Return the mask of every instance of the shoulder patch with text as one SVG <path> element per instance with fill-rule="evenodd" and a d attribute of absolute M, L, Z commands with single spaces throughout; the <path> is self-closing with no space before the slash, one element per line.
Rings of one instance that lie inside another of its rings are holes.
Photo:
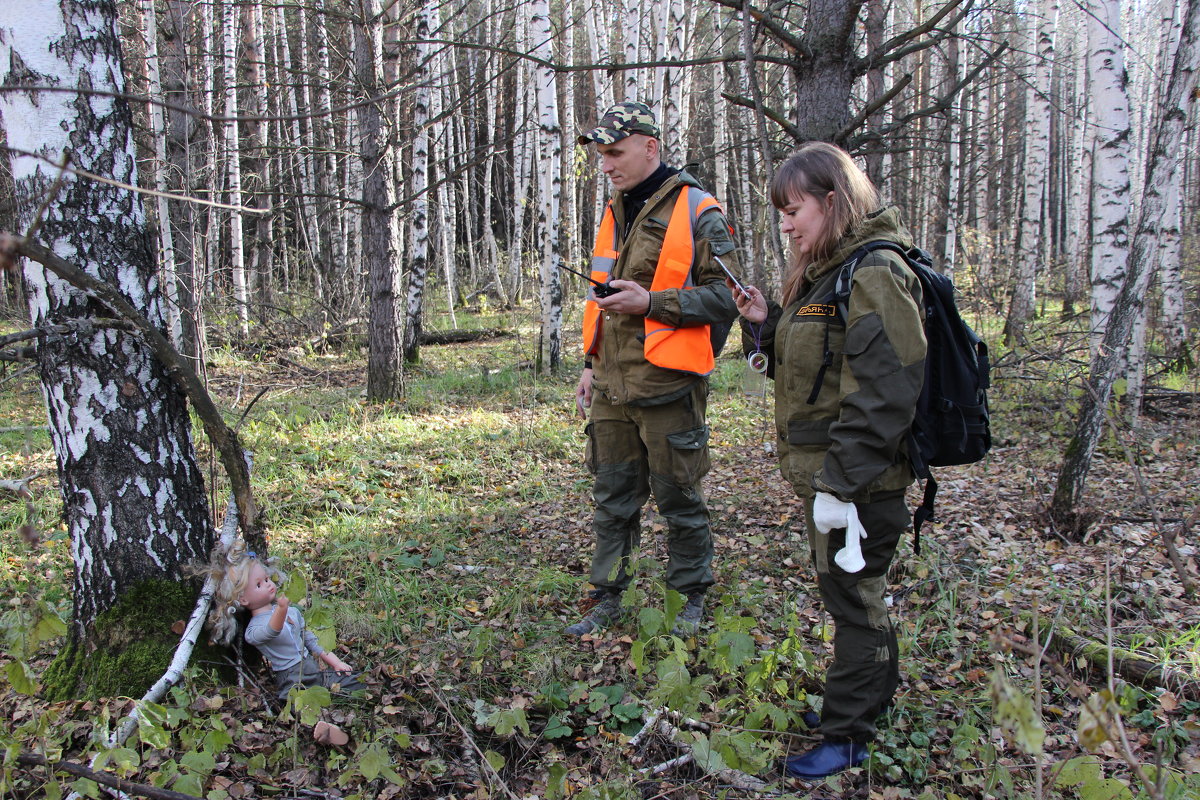
<path fill-rule="evenodd" d="M 812 303 L 801 306 L 797 311 L 795 316 L 802 317 L 816 316 L 823 317 L 827 317 L 836 316 L 836 308 L 833 304 Z"/>

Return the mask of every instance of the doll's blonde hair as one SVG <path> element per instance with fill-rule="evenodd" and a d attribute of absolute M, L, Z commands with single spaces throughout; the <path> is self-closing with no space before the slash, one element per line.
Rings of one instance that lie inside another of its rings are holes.
<path fill-rule="evenodd" d="M 213 579 L 216 585 L 213 594 L 212 608 L 208 618 L 211 643 L 229 645 L 237 634 L 238 622 L 235 616 L 243 607 L 239 600 L 246 588 L 251 570 L 256 563 L 261 565 L 269 578 L 278 585 L 282 585 L 287 577 L 274 566 L 274 559 L 261 559 L 252 551 L 246 550 L 244 541 L 238 539 L 226 549 L 219 546 L 215 548 L 207 565 L 201 567 L 199 571 L 203 577 Z"/>

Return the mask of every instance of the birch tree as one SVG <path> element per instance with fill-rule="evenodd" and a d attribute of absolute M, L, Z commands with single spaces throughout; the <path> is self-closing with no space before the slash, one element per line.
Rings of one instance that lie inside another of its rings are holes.
<path fill-rule="evenodd" d="M 1056 0 L 1040 0 L 1037 15 L 1030 15 L 1030 35 L 1033 64 L 1026 94 L 1026 124 L 1024 130 L 1024 165 L 1021 172 L 1024 184 L 1017 258 L 1017 269 L 1005 329 L 1005 340 L 1010 344 L 1023 343 L 1026 323 L 1033 316 L 1036 281 L 1042 261 L 1043 235 L 1047 223 L 1046 209 L 1050 148 L 1051 108 L 1050 101 L 1051 73 L 1054 50 L 1054 30 L 1057 23 L 1058 7 Z"/>
<path fill-rule="evenodd" d="M 1111 306 L 1099 345 L 1094 350 L 1075 432 L 1065 452 L 1050 510 L 1052 518 L 1063 528 L 1074 530 L 1082 527 L 1077 511 L 1082 498 L 1091 462 L 1104 422 L 1114 383 L 1120 375 L 1119 369 L 1135 321 L 1142 307 L 1150 280 L 1157 241 L 1157 228 L 1167 206 L 1171 173 L 1177 169 L 1184 129 L 1195 98 L 1200 57 L 1200 0 L 1188 0 L 1180 37 L 1163 103 L 1164 111 L 1161 121 L 1153 132 L 1153 146 L 1148 158 L 1143 198 L 1122 284 Z"/>
<path fill-rule="evenodd" d="M 69 640 L 56 662 L 62 692 L 74 693 L 78 667 L 99 654 L 118 671 L 126 668 L 116 658 L 134 642 L 102 639 L 94 623 L 103 612 L 118 607 L 127 595 L 156 581 L 179 581 L 183 563 L 206 557 L 214 539 L 200 471 L 195 461 L 185 400 L 140 338 L 121 328 L 97 324 L 97 318 L 112 316 L 99 302 L 31 262 L 24 267 L 32 322 L 40 330 L 37 357 L 74 565 L 73 612 Z M 46 164 L 69 159 L 71 166 L 131 185 L 138 184 L 130 109 L 120 96 L 125 92 L 114 4 L 87 6 L 53 0 L 33 0 L 0 4 L 0 64 L 6 65 L 5 84 L 77 87 L 80 93 L 0 92 L 0 111 L 11 148 L 41 156 L 20 156 L 13 163 L 17 199 L 25 224 L 60 257 L 118 290 L 134 308 L 163 328 L 163 306 L 143 210 L 137 196 L 127 189 L 66 174 L 60 176 Z"/>
<path fill-rule="evenodd" d="M 226 120 L 223 131 L 225 140 L 229 201 L 232 206 L 242 206 L 242 192 L 240 130 L 238 115 L 236 56 L 236 31 L 237 19 L 233 0 L 220 0 L 223 70 Z M 244 231 L 242 216 L 238 210 L 233 210 L 230 215 L 231 279 L 240 331 L 243 337 L 249 335 L 249 306 L 245 262 Z"/>
<path fill-rule="evenodd" d="M 431 50 L 428 41 L 432 30 L 436 29 L 437 7 L 427 2 L 417 13 L 414 80 L 416 85 L 414 95 L 412 123 L 414 132 L 411 155 L 410 192 L 413 198 L 410 209 L 409 222 L 411 230 L 412 252 L 409 266 L 403 346 L 404 360 L 412 364 L 419 360 L 419 342 L 422 325 L 424 291 L 428 268 L 429 237 L 427 188 L 430 163 L 428 126 L 431 91 Z"/>
<path fill-rule="evenodd" d="M 562 134 L 558 115 L 555 71 L 550 66 L 539 66 L 536 71 L 536 85 L 538 110 L 540 195 L 539 218 L 542 241 L 542 254 L 540 271 L 541 335 L 538 359 L 543 372 L 554 372 L 560 367 L 563 292 L 559 272 L 561 257 L 559 246 L 562 158 Z M 549 0 L 530 0 L 530 34 L 533 45 L 532 54 L 546 64 L 553 61 Z"/>
<path fill-rule="evenodd" d="M 1094 350 L 1103 338 L 1109 313 L 1126 278 L 1129 259 L 1130 180 L 1129 176 L 1130 128 L 1123 41 L 1120 36 L 1120 0 L 1097 0 L 1092 6 L 1088 26 L 1089 45 L 1088 70 L 1091 86 L 1094 133 L 1091 268 L 1092 302 L 1091 340 Z"/>

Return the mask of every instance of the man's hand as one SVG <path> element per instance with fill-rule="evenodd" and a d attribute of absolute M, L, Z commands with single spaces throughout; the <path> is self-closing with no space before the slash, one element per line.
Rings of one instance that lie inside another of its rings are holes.
<path fill-rule="evenodd" d="M 575 398 L 578 412 L 580 417 L 586 419 L 587 415 L 586 409 L 590 408 L 592 397 L 592 385 L 593 369 L 589 367 L 584 369 L 578 382 L 575 394 Z"/>
<path fill-rule="evenodd" d="M 628 280 L 619 279 L 610 281 L 608 285 L 621 290 L 605 298 L 596 298 L 597 305 L 604 311 L 625 314 L 645 316 L 649 312 L 650 304 L 650 293 L 637 282 Z"/>

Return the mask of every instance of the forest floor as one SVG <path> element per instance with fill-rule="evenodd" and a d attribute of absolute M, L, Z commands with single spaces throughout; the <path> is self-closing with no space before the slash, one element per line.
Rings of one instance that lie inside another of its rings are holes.
<path fill-rule="evenodd" d="M 591 548 L 589 478 L 582 464 L 583 428 L 572 407 L 577 362 L 556 378 L 537 378 L 527 367 L 535 343 L 527 332 L 491 342 L 425 347 L 402 404 L 365 403 L 363 356 L 294 350 L 210 355 L 208 385 L 255 454 L 255 489 L 266 512 L 272 552 L 293 575 L 309 619 L 333 625 L 342 658 L 367 672 L 371 697 L 332 704 L 311 697 L 280 714 L 257 685 L 223 685 L 199 664 L 162 704 L 161 720 L 101 763 L 135 781 L 208 797 L 704 798 L 764 796 L 738 785 L 740 775 L 755 775 L 781 795 L 809 798 L 1200 797 L 1200 599 L 1187 593 L 1162 541 L 1171 532 L 1191 582 L 1199 581 L 1195 511 L 1200 495 L 1200 407 L 1186 402 L 1143 416 L 1136 431 L 1117 421 L 1106 433 L 1088 479 L 1088 527 L 1081 537 L 1054 530 L 1044 515 L 1070 424 L 1076 380 L 1062 360 L 998 359 L 992 392 L 995 447 L 983 463 L 939 471 L 938 517 L 922 534 L 920 556 L 907 536 L 888 581 L 900 641 L 902 684 L 864 767 L 813 785 L 782 779 L 779 759 L 816 741 L 799 718 L 820 705 L 821 680 L 831 654 L 829 621 L 820 608 L 802 527 L 802 509 L 774 467 L 770 399 L 744 394 L 742 359 L 731 351 L 720 359 L 710 400 L 713 468 L 705 484 L 717 540 L 716 580 L 700 636 L 685 642 L 667 634 L 678 597 L 664 598 L 665 525 L 650 509 L 644 521 L 642 570 L 629 598 L 630 622 L 576 641 L 561 632 L 583 609 Z M 17 748 L 86 764 L 98 751 L 93 735 L 134 704 L 122 697 L 52 704 L 16 690 L 10 658 L 40 607 L 69 618 L 70 551 L 60 520 L 54 462 L 35 379 L 8 372 L 0 392 L 0 480 L 33 478 L 31 506 L 7 496 L 0 505 L 0 600 L 4 600 L 0 741 L 7 746 L 0 783 L 14 798 L 39 797 L 95 785 L 12 761 Z M 350 733 L 345 746 L 316 744 L 310 726 L 318 714 Z M 644 716 L 664 706 L 678 713 L 631 746 Z M 49 637 L 27 660 L 36 678 L 61 641 Z M 1126 654 L 1110 681 L 1103 644 Z M 654 771 L 689 750 L 692 762 Z M 217 477 L 212 506 L 224 509 Z M 1161 794 L 1145 788 L 1160 775 Z"/>

